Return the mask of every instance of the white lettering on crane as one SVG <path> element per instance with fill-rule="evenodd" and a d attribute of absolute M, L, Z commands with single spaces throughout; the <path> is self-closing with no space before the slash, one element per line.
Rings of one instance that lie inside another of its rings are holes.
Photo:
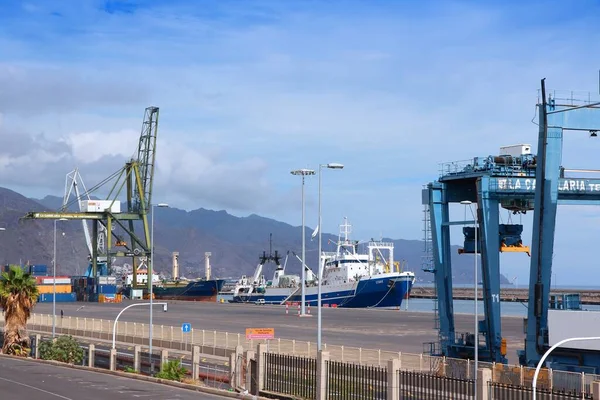
<path fill-rule="evenodd" d="M 533 178 L 522 179 L 524 178 L 496 178 L 496 186 L 498 191 L 526 191 L 528 192 L 535 191 L 536 185 L 536 180 Z M 600 192 L 600 183 L 595 183 L 598 181 L 588 181 L 581 179 L 559 179 L 558 190 L 560 192 Z"/>

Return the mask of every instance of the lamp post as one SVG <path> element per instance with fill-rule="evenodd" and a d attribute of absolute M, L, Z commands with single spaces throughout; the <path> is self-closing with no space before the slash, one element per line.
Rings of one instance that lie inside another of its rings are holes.
<path fill-rule="evenodd" d="M 306 316 L 305 309 L 305 288 L 306 286 L 305 281 L 305 255 L 305 231 L 304 198 L 304 190 L 305 176 L 310 175 L 315 175 L 315 171 L 308 169 L 300 169 L 291 171 L 291 175 L 297 175 L 302 176 L 302 254 L 301 291 L 301 317 Z"/>
<path fill-rule="evenodd" d="M 150 257 L 150 263 L 148 264 L 147 273 L 148 289 L 150 301 L 149 331 L 149 352 L 151 368 L 151 373 L 155 372 L 154 371 L 154 363 L 152 354 L 153 348 L 153 343 L 152 345 L 153 337 L 153 271 L 154 249 L 154 213 L 155 207 L 165 208 L 170 207 L 165 203 L 159 203 L 159 204 L 151 206 L 151 216 L 152 220 L 151 225 L 151 234 Z"/>
<path fill-rule="evenodd" d="M 55 219 L 54 222 L 53 258 L 53 308 L 52 331 L 52 337 L 55 338 L 56 328 L 56 251 L 57 253 L 56 246 L 56 235 L 57 221 L 66 221 L 66 218 L 62 218 L 58 219 Z"/>
<path fill-rule="evenodd" d="M 532 385 L 533 391 L 533 397 L 532 395 L 533 400 L 536 400 L 536 390 L 537 380 L 541 367 L 546 359 L 550 354 L 553 350 L 565 343 L 575 341 L 599 340 L 600 340 L 600 337 L 577 337 L 571 338 L 564 339 L 560 341 L 548 349 L 537 364 L 533 379 Z"/>
<path fill-rule="evenodd" d="M 322 300 L 321 298 L 322 294 L 321 283 L 323 272 L 324 261 L 322 255 L 322 223 L 321 200 L 321 178 L 322 168 L 325 167 L 331 169 L 342 169 L 344 168 L 343 164 L 335 163 L 331 163 L 327 164 L 320 164 L 319 168 L 318 209 L 318 252 L 319 256 L 318 277 L 318 300 L 317 309 L 318 315 L 317 328 L 318 332 L 317 339 L 317 350 L 321 351 L 322 323 L 321 304 Z"/>
<path fill-rule="evenodd" d="M 475 241 L 474 262 L 474 311 L 475 317 L 474 350 L 474 399 L 477 400 L 477 383 L 478 361 L 479 333 L 478 330 L 478 264 L 477 260 L 478 248 L 478 220 L 472 208 L 472 202 L 467 200 L 461 202 L 461 204 L 468 206 L 474 219 L 474 237 Z"/>

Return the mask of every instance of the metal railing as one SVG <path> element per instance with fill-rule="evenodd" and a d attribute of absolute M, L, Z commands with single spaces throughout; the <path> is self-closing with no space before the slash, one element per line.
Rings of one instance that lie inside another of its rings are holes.
<path fill-rule="evenodd" d="M 265 353 L 265 383 L 264 390 L 270 392 L 298 397 L 301 398 L 312 399 L 316 398 L 317 385 L 316 380 L 317 368 L 316 359 L 305 357 L 292 356 L 280 354 L 269 353 Z"/>
<path fill-rule="evenodd" d="M 327 374 L 327 387 L 328 399 L 334 399 L 338 400 L 347 399 L 386 399 L 387 395 L 387 368 L 383 367 L 372 366 L 332 361 L 326 362 Z"/>
<path fill-rule="evenodd" d="M 258 343 L 268 343 L 269 352 L 304 357 L 317 358 L 317 347 L 315 343 L 281 338 L 268 341 L 264 340 L 247 340 L 244 334 L 192 329 L 189 333 L 183 333 L 181 327 L 154 325 L 154 338 L 156 346 L 191 352 L 192 345 L 201 346 L 201 353 L 227 357 L 239 346 L 246 350 L 255 350 Z M 474 363 L 470 360 L 431 356 L 424 354 L 419 354 L 335 345 L 322 344 L 323 350 L 329 352 L 331 360 L 384 367 L 389 359 L 400 359 L 401 370 L 436 374 L 440 376 L 455 378 L 473 379 Z M 600 380 L 600 375 L 551 370 L 542 370 L 537 383 L 538 387 L 562 390 L 578 390 L 584 393 L 590 393 L 590 383 L 595 380 Z M 57 320 L 58 332 L 75 336 L 108 340 L 112 337 L 112 321 L 88 318 L 65 317 Z M 483 362 L 479 361 L 479 368 L 490 368 L 492 372 L 492 380 L 498 383 L 531 386 L 535 369 L 518 365 L 509 365 Z M 117 342 L 146 345 L 149 331 L 147 324 L 123 321 L 119 323 L 117 329 Z M 32 314 L 28 324 L 30 330 L 40 332 L 48 332 L 52 325 L 52 315 L 40 314 Z M 0 327 L 4 324 L 0 318 Z"/>
<path fill-rule="evenodd" d="M 409 398 L 420 399 L 453 400 L 466 399 L 472 399 L 474 392 L 474 380 L 432 375 L 408 371 L 398 371 L 399 399 L 405 399 Z"/>
<path fill-rule="evenodd" d="M 513 400 L 528 400 L 532 398 L 533 388 L 531 387 L 526 387 L 492 382 L 488 385 L 489 391 L 489 398 L 492 400 L 504 400 L 508 399 Z M 536 398 L 540 400 L 558 400 L 581 399 L 593 399 L 591 393 L 588 393 L 572 391 L 571 392 L 562 390 L 542 388 L 536 388 Z"/>

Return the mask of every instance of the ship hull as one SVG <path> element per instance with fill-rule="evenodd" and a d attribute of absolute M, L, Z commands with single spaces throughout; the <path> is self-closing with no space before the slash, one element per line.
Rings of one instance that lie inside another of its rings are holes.
<path fill-rule="evenodd" d="M 323 305 L 347 308 L 367 308 L 400 307 L 403 300 L 408 297 L 412 288 L 414 277 L 410 276 L 394 274 L 383 274 L 369 279 L 362 279 L 358 282 L 336 285 L 323 285 L 321 289 L 321 300 Z M 264 299 L 266 304 L 276 304 L 301 302 L 301 288 L 266 288 L 265 293 L 253 293 L 249 295 L 234 296 L 231 303 L 254 302 L 260 299 Z M 316 306 L 318 301 L 318 288 L 314 286 L 305 287 L 305 301 L 312 306 Z"/>
<path fill-rule="evenodd" d="M 201 301 L 212 302 L 216 302 L 218 293 L 226 280 L 218 279 L 211 280 L 195 281 L 183 286 L 175 286 L 157 287 L 153 288 L 154 297 L 157 299 L 166 300 Z"/>

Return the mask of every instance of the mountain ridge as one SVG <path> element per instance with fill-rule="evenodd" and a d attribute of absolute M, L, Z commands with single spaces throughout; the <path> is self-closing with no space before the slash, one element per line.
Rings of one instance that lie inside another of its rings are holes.
<path fill-rule="evenodd" d="M 300 273 L 300 262 L 293 254 L 301 255 L 301 226 L 296 226 L 252 213 L 244 218 L 229 214 L 226 210 L 213 211 L 202 207 L 189 211 L 171 207 L 154 209 L 157 215 L 155 226 L 155 270 L 169 276 L 171 272 L 171 252 L 178 251 L 181 273 L 189 277 L 204 276 L 204 252 L 212 252 L 211 263 L 213 276 L 237 278 L 242 275 L 252 274 L 263 251 L 269 251 L 269 237 L 273 237 L 273 250 L 277 250 L 282 257 L 282 263 L 289 252 L 287 268 L 291 273 Z M 31 199 L 9 189 L 0 187 L 0 226 L 6 227 L 6 231 L 0 233 L 0 263 L 27 263 L 52 265 L 54 222 L 46 220 L 21 220 L 28 211 L 58 210 L 62 207 L 62 199 L 56 196 L 46 196 L 41 199 Z M 62 221 L 57 223 L 57 274 L 70 275 L 82 274 L 86 270 L 88 253 L 81 221 Z M 414 240 L 383 238 L 394 243 L 394 259 L 406 265 L 406 269 L 415 272 L 419 281 L 432 282 L 433 274 L 421 270 L 423 240 Z M 472 258 L 457 256 L 458 246 L 452 246 L 453 280 L 455 284 L 472 283 Z M 315 270 L 318 256 L 317 241 L 310 238 L 314 228 L 305 227 L 307 265 Z M 326 252 L 336 250 L 330 241 L 337 241 L 338 235 L 322 232 L 323 248 Z M 272 266 L 267 266 L 264 270 L 265 275 L 270 278 Z M 501 274 L 502 283 L 509 282 Z M 75 204 L 68 208 L 75 212 Z M 117 260 L 117 264 L 122 264 L 125 260 Z"/>

